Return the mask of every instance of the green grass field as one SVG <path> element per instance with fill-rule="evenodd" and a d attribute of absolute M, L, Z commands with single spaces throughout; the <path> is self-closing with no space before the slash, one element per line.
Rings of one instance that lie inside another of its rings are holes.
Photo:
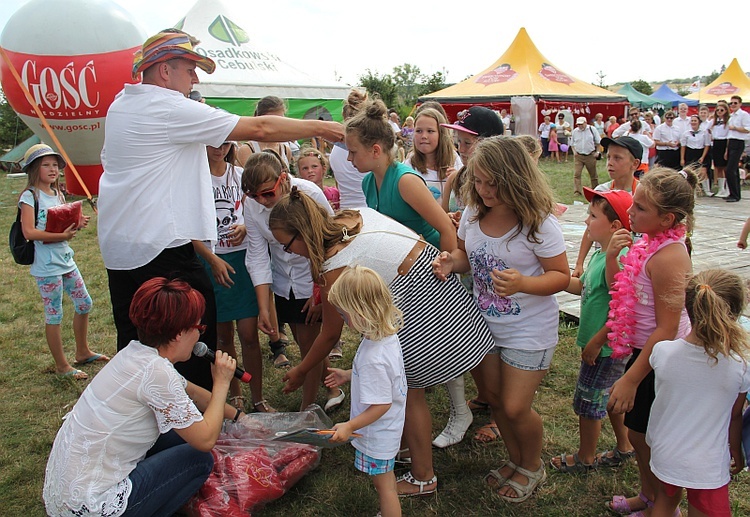
<path fill-rule="evenodd" d="M 0 516 L 44 516 L 41 494 L 47 457 L 62 417 L 70 410 L 87 383 L 54 376 L 53 363 L 45 341 L 43 315 L 37 288 L 26 267 L 16 265 L 7 250 L 0 254 L 0 274 L 5 280 L 0 295 L 0 465 Z M 486 516 L 490 515 L 567 516 L 606 516 L 605 503 L 614 494 L 635 495 L 638 480 L 637 469 L 633 464 L 614 470 L 601 470 L 585 476 L 571 476 L 549 471 L 549 479 L 529 502 L 517 505 L 505 504 L 482 483 L 483 476 L 505 458 L 502 443 L 482 445 L 470 440 L 475 430 L 489 420 L 485 414 L 477 417 L 465 440 L 457 446 L 433 453 L 440 487 L 437 495 L 401 501 L 405 516 Z M 368 478 L 353 468 L 353 448 L 345 446 L 323 452 L 322 464 L 281 499 L 267 506 L 260 514 L 268 516 L 369 516 L 377 514 L 377 495 Z M 577 418 L 572 411 L 571 402 L 579 365 L 579 350 L 575 345 L 576 328 L 564 322 L 560 327 L 560 340 L 551 369 L 539 389 L 534 406 L 544 419 L 545 439 L 543 458 L 546 463 L 553 455 L 578 450 Z M 111 313 L 105 271 L 96 241 L 96 219 L 71 242 L 76 260 L 94 301 L 89 336 L 92 350 L 112 355 L 115 351 L 115 332 Z M 573 202 L 573 158 L 566 164 L 541 163 L 541 168 L 547 173 L 560 203 Z M 280 390 L 282 373 L 265 360 L 265 391 L 271 405 L 281 410 L 295 410 L 301 401 L 299 392 L 285 397 Z M 1 178 L 0 183 L 0 225 L 6 233 L 16 213 L 15 204 L 26 180 Z M 734 515 L 750 515 L 750 476 L 744 472 L 730 488 Z M 445 388 L 435 387 L 428 396 L 434 420 L 435 435 L 447 422 L 449 407 Z M 69 359 L 73 361 L 72 306 L 66 298 L 63 332 Z M 347 332 L 344 358 L 339 364 L 348 365 L 355 353 L 356 337 Z M 611 448 L 615 443 L 607 423 L 599 448 Z M 348 403 L 331 414 L 334 422 L 348 419 Z M 598 162 L 600 181 L 607 180 L 603 161 Z M 467 375 L 467 396 L 476 394 L 473 383 Z M 288 348 L 293 363 L 300 360 L 295 346 Z M 84 370 L 94 375 L 101 366 L 85 366 Z M 321 391 L 320 405 L 325 402 Z"/>

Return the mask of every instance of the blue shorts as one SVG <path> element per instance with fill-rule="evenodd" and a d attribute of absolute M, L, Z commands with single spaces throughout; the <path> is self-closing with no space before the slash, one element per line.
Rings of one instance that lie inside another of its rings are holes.
<path fill-rule="evenodd" d="M 395 465 L 395 458 L 391 458 L 390 460 L 385 460 L 373 458 L 355 449 L 355 468 L 360 471 L 372 476 L 377 475 L 384 474 L 393 470 Z"/>
<path fill-rule="evenodd" d="M 526 350 L 495 346 L 487 353 L 499 354 L 502 361 L 510 366 L 521 370 L 530 371 L 541 371 L 549 369 L 556 346 L 542 350 Z"/>

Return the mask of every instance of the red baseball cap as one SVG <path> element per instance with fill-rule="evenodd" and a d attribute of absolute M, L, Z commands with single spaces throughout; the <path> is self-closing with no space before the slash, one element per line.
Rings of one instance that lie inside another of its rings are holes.
<path fill-rule="evenodd" d="M 590 203 L 595 196 L 603 197 L 610 205 L 613 208 L 624 228 L 629 231 L 631 230 L 628 211 L 632 204 L 632 194 L 626 191 L 620 190 L 596 191 L 584 186 L 584 196 Z"/>

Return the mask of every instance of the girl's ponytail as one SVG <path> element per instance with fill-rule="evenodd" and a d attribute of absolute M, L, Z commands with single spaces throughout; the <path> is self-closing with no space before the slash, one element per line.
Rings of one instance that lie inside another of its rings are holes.
<path fill-rule="evenodd" d="M 728 356 L 732 353 L 743 356 L 747 348 L 748 335 L 739 322 L 745 303 L 745 288 L 742 279 L 734 273 L 719 269 L 702 271 L 689 280 L 686 290 L 685 304 L 698 344 L 704 347 L 707 355 L 716 361 L 719 354 Z"/>

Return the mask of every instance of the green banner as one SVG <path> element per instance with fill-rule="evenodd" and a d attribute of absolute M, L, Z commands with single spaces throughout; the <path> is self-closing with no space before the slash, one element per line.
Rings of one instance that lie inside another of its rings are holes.
<path fill-rule="evenodd" d="M 343 100 L 309 99 L 287 99 L 287 116 L 291 118 L 314 120 L 321 119 L 328 120 L 342 121 L 342 114 Z M 206 103 L 212 106 L 218 107 L 232 113 L 243 116 L 253 116 L 256 105 L 259 99 L 219 98 L 206 97 Z"/>

